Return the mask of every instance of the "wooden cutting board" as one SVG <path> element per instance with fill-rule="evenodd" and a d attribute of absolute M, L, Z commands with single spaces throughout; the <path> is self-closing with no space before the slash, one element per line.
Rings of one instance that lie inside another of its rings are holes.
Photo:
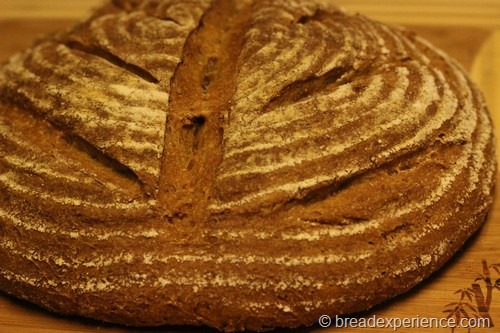
<path fill-rule="evenodd" d="M 468 70 L 484 92 L 497 128 L 500 124 L 500 0 L 388 0 L 375 2 L 371 0 L 338 0 L 340 4 L 349 9 L 362 12 L 383 21 L 407 25 L 453 56 Z M 495 281 L 500 278 L 500 194 L 497 193 L 494 207 L 486 224 L 448 264 L 410 292 L 364 313 L 353 316 L 359 319 L 377 316 L 381 318 L 445 318 L 456 305 L 451 303 L 460 303 L 468 316 L 473 316 L 475 309 L 483 309 L 483 316 L 489 315 L 495 327 L 488 329 L 472 328 L 470 332 L 500 332 L 500 279 L 498 288 L 494 288 Z M 64 27 L 85 16 L 89 8 L 95 6 L 100 0 L 50 0 L 45 1 L 25 0 L 0 0 L 0 63 L 14 53 L 30 45 L 33 39 L 42 34 Z M 194 332 L 193 328 L 173 328 L 131 329 L 78 318 L 69 318 L 55 315 L 24 302 L 0 293 L 0 332 L 32 333 L 51 332 Z M 310 332 L 394 332 L 393 328 L 324 328 L 316 327 L 293 331 Z M 429 329 L 409 329 L 400 328 L 397 332 L 452 332 L 451 328 Z M 455 333 L 468 332 L 468 329 L 456 329 Z M 482 275 L 491 279 L 476 279 Z M 208 332 L 205 328 L 198 332 Z M 287 330 L 279 332 L 292 332 Z"/>

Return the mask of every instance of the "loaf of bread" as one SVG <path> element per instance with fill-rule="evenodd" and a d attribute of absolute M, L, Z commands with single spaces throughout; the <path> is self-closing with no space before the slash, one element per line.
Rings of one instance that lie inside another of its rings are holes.
<path fill-rule="evenodd" d="M 31 48 L 12 57 L 0 70 L 0 290 L 59 313 L 83 316 L 125 325 L 204 325 L 227 331 L 254 330 L 313 325 L 322 314 L 335 315 L 362 311 L 412 288 L 445 263 L 484 222 L 492 201 L 496 169 L 491 121 L 481 94 L 457 63 L 414 33 L 342 11 L 326 0 L 114 0 L 74 27 L 38 40 Z"/>

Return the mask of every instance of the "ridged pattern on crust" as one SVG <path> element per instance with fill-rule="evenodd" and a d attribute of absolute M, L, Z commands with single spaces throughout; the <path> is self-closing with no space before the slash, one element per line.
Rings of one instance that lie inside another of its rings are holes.
<path fill-rule="evenodd" d="M 492 126 L 482 96 L 457 64 L 425 41 L 403 29 L 385 26 L 358 15 L 351 15 L 321 1 L 255 1 L 120 1 L 100 9 L 92 18 L 69 31 L 44 40 L 10 60 L 0 72 L 0 288 L 51 309 L 130 325 L 203 324 L 230 331 L 311 324 L 323 313 L 339 314 L 363 310 L 411 288 L 442 265 L 482 223 L 491 204 L 495 169 Z"/>

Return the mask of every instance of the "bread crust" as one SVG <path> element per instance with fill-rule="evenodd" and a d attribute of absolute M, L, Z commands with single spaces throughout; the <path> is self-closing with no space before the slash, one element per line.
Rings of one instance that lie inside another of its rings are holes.
<path fill-rule="evenodd" d="M 294 1 L 116 0 L 97 10 L 92 17 L 68 30 L 44 38 L 25 51 L 12 57 L 0 70 L 0 290 L 57 312 L 132 326 L 177 325 L 207 325 L 224 331 L 255 330 L 313 325 L 322 314 L 336 315 L 362 311 L 410 289 L 442 266 L 484 222 L 492 201 L 496 170 L 493 131 L 487 108 L 480 92 L 457 63 L 423 39 L 402 28 L 388 26 L 339 9 L 328 1 L 312 0 Z"/>

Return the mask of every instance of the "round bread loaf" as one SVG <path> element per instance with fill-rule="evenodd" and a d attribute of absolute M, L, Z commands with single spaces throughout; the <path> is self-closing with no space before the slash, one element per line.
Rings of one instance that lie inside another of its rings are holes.
<path fill-rule="evenodd" d="M 322 314 L 343 314 L 364 310 L 410 289 L 444 264 L 483 223 L 492 201 L 496 165 L 491 122 L 481 94 L 455 62 L 420 37 L 402 28 L 391 27 L 340 10 L 327 1 L 227 0 L 115 0 L 75 27 L 40 40 L 28 50 L 14 56 L 0 69 L 0 290 L 59 313 L 79 315 L 127 325 L 206 325 L 228 331 L 313 325 Z"/>

